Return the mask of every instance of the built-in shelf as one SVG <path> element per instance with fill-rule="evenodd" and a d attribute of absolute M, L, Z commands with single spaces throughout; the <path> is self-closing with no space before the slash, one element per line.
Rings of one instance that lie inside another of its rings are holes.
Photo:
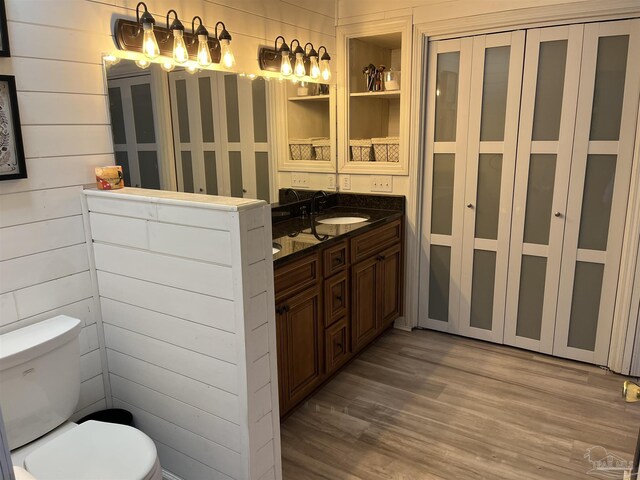
<path fill-rule="evenodd" d="M 327 95 L 319 95 L 301 96 L 297 96 L 289 97 L 288 100 L 291 101 L 329 101 L 330 95 L 326 94 Z"/>
<path fill-rule="evenodd" d="M 400 90 L 396 90 L 392 91 L 382 91 L 366 92 L 362 92 L 350 93 L 350 97 L 373 97 L 396 98 L 400 98 Z"/>

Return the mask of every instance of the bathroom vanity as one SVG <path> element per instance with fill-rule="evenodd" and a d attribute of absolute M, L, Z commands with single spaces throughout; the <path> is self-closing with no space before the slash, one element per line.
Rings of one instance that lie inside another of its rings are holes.
<path fill-rule="evenodd" d="M 317 215 L 303 215 L 311 210 L 311 201 L 303 201 L 287 206 L 273 209 L 274 250 L 281 249 L 274 256 L 274 275 L 280 414 L 282 419 L 365 347 L 391 326 L 402 313 L 403 271 L 404 197 L 334 194 L 322 199 L 328 206 Z"/>

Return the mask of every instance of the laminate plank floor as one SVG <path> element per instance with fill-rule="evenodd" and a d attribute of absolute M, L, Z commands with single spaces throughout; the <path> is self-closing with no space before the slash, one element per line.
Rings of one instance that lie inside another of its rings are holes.
<path fill-rule="evenodd" d="M 588 474 L 596 457 L 608 453 L 632 461 L 640 422 L 640 403 L 626 404 L 620 395 L 625 377 L 608 372 L 598 367 L 517 349 L 430 331 L 405 332 L 392 329 L 368 348 L 281 425 L 283 473 L 285 480 L 322 479 L 402 480 L 421 479 L 561 479 L 608 478 Z M 584 457 L 590 447 L 598 447 L 589 458 Z"/>

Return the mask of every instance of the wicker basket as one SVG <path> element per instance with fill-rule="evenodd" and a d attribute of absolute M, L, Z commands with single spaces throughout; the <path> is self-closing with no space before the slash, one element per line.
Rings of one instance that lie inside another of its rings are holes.
<path fill-rule="evenodd" d="M 331 153 L 330 140 L 327 138 L 323 138 L 321 139 L 313 140 L 312 144 L 316 160 L 327 161 L 331 161 Z"/>
<path fill-rule="evenodd" d="M 357 140 L 350 140 L 351 158 L 352 161 L 373 161 L 372 143 L 370 139 L 359 139 Z"/>
<path fill-rule="evenodd" d="M 289 144 L 291 159 L 294 160 L 310 160 L 314 159 L 314 154 L 312 144 L 313 139 L 310 138 L 306 139 L 289 139 Z"/>
<path fill-rule="evenodd" d="M 373 138 L 371 141 L 373 146 L 375 162 L 399 162 L 399 137 L 386 137 L 382 138 Z"/>

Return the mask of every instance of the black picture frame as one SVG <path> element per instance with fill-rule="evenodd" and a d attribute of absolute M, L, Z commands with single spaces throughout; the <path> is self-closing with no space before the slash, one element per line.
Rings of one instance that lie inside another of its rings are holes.
<path fill-rule="evenodd" d="M 0 165 L 0 180 L 9 180 L 27 178 L 27 173 L 19 113 L 15 77 L 8 75 L 0 75 L 0 84 L 4 83 L 7 85 L 8 103 L 10 107 L 10 112 L 4 112 L 9 113 L 6 117 L 6 121 L 11 123 L 12 128 L 10 129 L 12 134 L 9 139 L 12 143 L 15 156 L 15 161 L 18 171 L 14 173 L 2 173 L 2 165 Z M 4 129 L 0 123 L 0 140 Z M 0 111 L 0 121 L 4 120 L 3 119 Z M 0 143 L 0 148 L 3 146 Z M 0 150 L 0 155 L 3 153 Z"/>
<path fill-rule="evenodd" d="M 10 57 L 10 47 L 8 33 L 6 12 L 5 5 L 5 0 L 0 0 L 0 57 Z"/>

